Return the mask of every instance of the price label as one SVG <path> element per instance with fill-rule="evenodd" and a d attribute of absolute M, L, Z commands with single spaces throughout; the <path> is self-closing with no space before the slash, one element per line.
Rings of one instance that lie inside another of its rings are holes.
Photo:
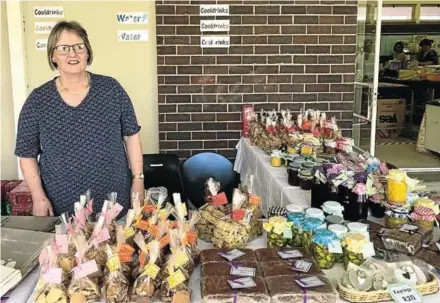
<path fill-rule="evenodd" d="M 232 289 L 239 289 L 256 287 L 256 283 L 254 281 L 251 277 L 245 277 L 247 278 L 243 278 L 232 280 L 228 280 L 228 282 L 230 285 Z"/>
<path fill-rule="evenodd" d="M 167 278 L 167 280 L 171 289 L 175 288 L 176 287 L 185 281 L 185 277 L 180 269 L 179 269 Z"/>
<path fill-rule="evenodd" d="M 177 267 L 184 266 L 189 262 L 189 260 L 188 256 L 184 251 L 180 250 L 176 255 L 176 262 L 175 266 Z"/>
<path fill-rule="evenodd" d="M 119 254 L 114 254 L 110 256 L 106 264 L 110 271 L 113 272 L 117 270 L 121 267 L 121 263 L 119 258 Z"/>
<path fill-rule="evenodd" d="M 67 235 L 65 234 L 61 235 L 57 235 L 55 236 L 55 240 L 58 252 L 62 254 L 68 253 L 68 242 Z"/>
<path fill-rule="evenodd" d="M 136 229 L 137 228 L 141 230 L 148 231 L 149 226 L 149 222 L 146 220 L 139 220 L 136 225 Z"/>
<path fill-rule="evenodd" d="M 365 259 L 366 259 L 375 255 L 374 244 L 372 242 L 368 242 L 364 247 L 363 251 L 362 252 Z"/>
<path fill-rule="evenodd" d="M 315 276 L 311 277 L 309 277 L 301 279 L 295 279 L 295 282 L 300 286 L 304 288 L 308 288 L 320 286 L 324 285 L 325 283 L 317 277 Z"/>
<path fill-rule="evenodd" d="M 423 301 L 422 297 L 413 287 L 406 284 L 394 284 L 388 286 L 388 291 L 393 298 L 397 303 L 422 303 Z"/>
<path fill-rule="evenodd" d="M 125 228 L 124 231 L 124 235 L 126 238 L 127 239 L 128 239 L 134 236 L 135 234 L 135 230 L 131 227 L 127 227 L 129 228 Z"/>
<path fill-rule="evenodd" d="M 306 260 L 296 260 L 292 268 L 292 270 L 293 270 L 306 273 L 309 272 L 310 269 L 313 263 Z"/>
<path fill-rule="evenodd" d="M 293 235 L 292 234 L 292 229 L 290 227 L 286 227 L 283 231 L 283 238 L 288 239 L 292 239 Z"/>
<path fill-rule="evenodd" d="M 238 276 L 251 277 L 255 276 L 255 273 L 256 269 L 254 268 L 237 266 L 232 266 L 230 273 L 230 275 Z"/>
<path fill-rule="evenodd" d="M 250 195 L 249 198 L 249 203 L 252 204 L 256 205 L 260 205 L 261 201 L 261 200 L 260 196 L 254 195 Z"/>
<path fill-rule="evenodd" d="M 219 206 L 224 205 L 228 203 L 227 198 L 224 192 L 222 192 L 213 197 L 212 199 L 215 206 Z"/>
<path fill-rule="evenodd" d="M 51 268 L 47 271 L 48 272 L 43 274 L 43 279 L 45 283 L 52 284 L 61 284 L 62 280 L 62 269 L 60 268 Z"/>
<path fill-rule="evenodd" d="M 98 268 L 95 260 L 93 260 L 80 264 L 73 269 L 74 275 L 75 280 L 83 278 L 98 271 Z"/>
<path fill-rule="evenodd" d="M 245 255 L 245 253 L 236 249 L 234 249 L 232 250 L 225 254 L 226 253 L 219 253 L 219 255 L 225 258 L 230 261 L 232 261 L 244 255 Z"/>
<path fill-rule="evenodd" d="M 245 210 L 243 209 L 235 209 L 237 210 L 233 210 L 232 215 L 233 220 L 238 221 L 244 220 L 243 219 L 245 214 Z"/>
<path fill-rule="evenodd" d="M 105 228 L 102 228 L 100 232 L 96 235 L 95 239 L 95 243 L 98 244 L 99 244 L 110 239 L 110 235 L 108 229 L 104 227 Z"/>
<path fill-rule="evenodd" d="M 342 254 L 343 252 L 341 244 L 342 243 L 338 240 L 333 240 L 330 244 L 329 242 L 328 249 L 330 253 L 333 253 Z"/>
<path fill-rule="evenodd" d="M 160 270 L 160 269 L 157 265 L 152 263 L 149 263 L 145 266 L 144 270 L 148 276 L 154 279 L 156 278 Z"/>
<path fill-rule="evenodd" d="M 279 251 L 277 252 L 279 256 L 283 259 L 298 258 L 304 257 L 303 256 L 303 255 L 300 251 L 296 250 L 289 250 L 287 251 Z"/>

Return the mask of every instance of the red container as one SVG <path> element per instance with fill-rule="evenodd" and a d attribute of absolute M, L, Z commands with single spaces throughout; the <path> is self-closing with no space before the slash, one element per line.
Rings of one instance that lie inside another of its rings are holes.
<path fill-rule="evenodd" d="M 253 106 L 251 105 L 243 105 L 242 110 L 242 136 L 246 138 L 250 137 L 249 136 L 249 130 L 248 132 L 249 126 L 249 122 L 253 113 Z"/>
<path fill-rule="evenodd" d="M 21 180 L 2 180 L 1 183 L 1 200 L 8 200 L 9 194 L 10 190 L 11 191 L 23 181 Z"/>
<path fill-rule="evenodd" d="M 9 201 L 11 205 L 11 215 L 14 216 L 20 215 L 21 216 L 31 216 L 32 212 L 33 204 L 31 194 L 26 182 L 22 182 L 9 193 Z"/>

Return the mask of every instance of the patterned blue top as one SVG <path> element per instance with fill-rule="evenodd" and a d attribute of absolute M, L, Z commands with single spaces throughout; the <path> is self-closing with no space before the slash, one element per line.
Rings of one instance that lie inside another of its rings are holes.
<path fill-rule="evenodd" d="M 79 201 L 79 197 L 90 188 L 94 202 L 94 213 L 100 212 L 104 200 L 111 191 L 117 192 L 117 200 L 126 210 L 130 204 L 131 175 L 129 168 L 123 137 L 134 135 L 140 130 L 130 98 L 117 80 L 110 77 L 90 73 L 90 88 L 88 94 L 79 106 L 72 107 L 65 103 L 58 92 L 54 78 L 31 92 L 21 111 L 19 119 L 15 153 L 18 157 L 29 158 L 36 158 L 40 156 L 39 162 L 41 179 L 46 194 L 52 203 L 55 215 L 59 215 L 64 212 L 73 213 L 74 202 Z"/>

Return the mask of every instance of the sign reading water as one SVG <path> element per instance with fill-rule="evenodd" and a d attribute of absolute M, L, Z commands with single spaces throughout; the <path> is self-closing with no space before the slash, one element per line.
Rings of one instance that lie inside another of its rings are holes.
<path fill-rule="evenodd" d="M 119 30 L 117 33 L 118 41 L 121 42 L 144 42 L 148 41 L 148 31 L 146 30 Z"/>
<path fill-rule="evenodd" d="M 147 24 L 148 22 L 148 16 L 146 12 L 121 12 L 116 15 L 118 25 L 119 24 Z"/>

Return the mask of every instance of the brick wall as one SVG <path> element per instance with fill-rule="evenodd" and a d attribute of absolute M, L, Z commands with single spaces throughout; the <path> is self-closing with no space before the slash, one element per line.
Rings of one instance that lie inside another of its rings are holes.
<path fill-rule="evenodd" d="M 302 107 L 323 110 L 337 117 L 346 135 L 351 134 L 355 61 L 357 2 L 352 0 L 331 1 L 327 0 L 301 0 L 291 1 L 255 0 L 230 1 L 158 0 L 156 6 L 157 24 L 160 151 L 177 153 L 183 159 L 202 151 L 215 151 L 230 158 L 235 156 L 235 147 L 241 135 L 241 109 L 243 104 L 253 104 L 256 110 L 288 109 L 299 111 Z M 200 19 L 230 19 L 230 32 L 203 33 L 203 35 L 230 35 L 230 48 L 200 48 Z M 230 4 L 230 15 L 222 17 L 200 17 L 199 4 Z"/>

